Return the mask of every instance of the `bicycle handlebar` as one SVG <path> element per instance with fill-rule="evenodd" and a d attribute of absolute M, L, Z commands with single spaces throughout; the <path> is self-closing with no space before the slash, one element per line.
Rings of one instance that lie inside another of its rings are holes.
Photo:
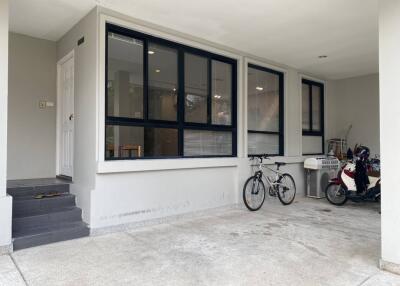
<path fill-rule="evenodd" d="M 270 159 L 268 155 L 269 154 L 261 154 L 263 155 L 258 155 L 250 156 L 250 160 L 255 160 L 253 159 L 258 158 L 261 162 L 262 164 L 263 159 Z"/>

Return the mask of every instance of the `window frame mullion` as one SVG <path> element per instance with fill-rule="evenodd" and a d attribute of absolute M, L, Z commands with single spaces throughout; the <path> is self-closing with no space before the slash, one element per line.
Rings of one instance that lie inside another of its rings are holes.
<path fill-rule="evenodd" d="M 274 156 L 284 156 L 284 116 L 284 83 L 285 77 L 283 72 L 275 70 L 265 67 L 256 65 L 248 62 L 247 71 L 248 72 L 250 68 L 271 74 L 278 76 L 279 94 L 278 92 L 279 100 L 279 115 L 278 113 L 279 122 L 278 126 L 279 130 L 277 131 L 271 131 L 263 130 L 265 131 L 247 129 L 247 137 L 249 133 L 255 134 L 277 135 L 278 139 L 279 149 L 277 154 L 268 154 Z M 250 156 L 261 155 L 259 154 L 247 154 Z M 249 98 L 246 99 L 249 100 Z"/>
<path fill-rule="evenodd" d="M 303 78 L 301 82 L 309 87 L 309 115 L 310 121 L 309 130 L 302 129 L 302 136 L 308 136 L 321 137 L 322 145 L 322 153 L 304 154 L 302 155 L 319 155 L 325 153 L 325 126 L 324 113 L 325 115 L 324 106 L 324 90 L 325 84 L 323 83 Z M 313 130 L 313 112 L 312 108 L 313 100 L 312 101 L 313 94 L 312 90 L 314 86 L 315 87 L 319 88 L 320 92 L 319 94 L 320 98 L 319 113 L 320 119 L 320 123 L 319 130 Z"/>
<path fill-rule="evenodd" d="M 212 59 L 209 57 L 207 57 L 207 79 L 208 83 L 207 90 L 208 88 L 207 95 L 207 125 L 212 125 Z"/>
<path fill-rule="evenodd" d="M 312 101 L 312 85 L 310 84 L 308 84 L 309 90 L 309 131 L 312 132 L 313 132 L 313 118 Z"/>
<path fill-rule="evenodd" d="M 105 145 L 105 160 L 125 160 L 148 159 L 177 158 L 194 158 L 233 157 L 237 157 L 237 69 L 238 61 L 234 59 L 207 51 L 191 47 L 185 45 L 149 35 L 109 23 L 106 23 L 105 64 L 105 124 L 105 136 L 104 140 L 108 141 L 107 132 L 107 126 L 124 126 L 150 128 L 169 128 L 178 130 L 178 151 L 177 156 L 145 157 L 133 157 L 125 158 L 107 157 L 107 149 Z M 108 33 L 114 33 L 142 41 L 143 43 L 143 98 L 142 103 L 143 113 L 142 118 L 134 118 L 109 116 L 108 111 L 108 66 L 109 50 Z M 149 119 L 150 73 L 149 64 L 150 58 L 148 54 L 150 43 L 153 43 L 175 49 L 178 53 L 177 62 L 178 75 L 177 88 L 177 114 L 176 121 Z M 194 123 L 185 122 L 185 53 L 190 53 L 207 59 L 207 78 L 208 82 L 207 91 L 207 122 L 198 124 Z M 231 79 L 232 85 L 232 96 L 231 125 L 226 125 L 212 124 L 212 60 L 219 61 L 231 65 L 232 69 Z M 185 156 L 184 151 L 184 135 L 185 129 L 212 131 L 231 132 L 232 136 L 232 146 L 231 155 L 213 155 Z"/>
<path fill-rule="evenodd" d="M 148 114 L 148 109 L 149 83 L 149 70 L 148 66 L 149 62 L 148 55 L 148 43 L 147 39 L 144 39 L 144 47 L 143 52 L 144 50 L 143 59 L 143 120 L 147 120 L 149 119 Z"/>
<path fill-rule="evenodd" d="M 186 95 L 185 86 L 185 67 L 184 69 L 185 63 L 185 53 L 180 47 L 178 50 L 178 111 L 177 109 L 178 115 L 178 155 L 182 157 L 184 156 L 184 132 L 185 110 L 185 100 L 186 102 L 185 93 Z"/>

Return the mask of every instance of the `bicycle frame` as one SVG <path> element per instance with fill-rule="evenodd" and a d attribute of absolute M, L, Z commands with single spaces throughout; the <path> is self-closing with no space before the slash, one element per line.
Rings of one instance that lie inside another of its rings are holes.
<path fill-rule="evenodd" d="M 255 171 L 255 176 L 258 178 L 264 178 L 267 183 L 268 186 L 274 188 L 275 190 L 275 186 L 280 185 L 281 185 L 280 179 L 281 179 L 283 173 L 278 170 L 273 169 L 266 164 L 262 162 L 262 159 L 258 158 L 259 162 L 259 163 L 251 166 L 257 166 L 258 171 Z M 269 173 L 271 173 L 275 174 L 275 179 L 272 178 L 266 175 L 265 175 L 264 171 L 265 169 L 269 171 Z"/>
<path fill-rule="evenodd" d="M 288 205 L 292 203 L 295 197 L 296 191 L 295 183 L 293 178 L 290 174 L 279 171 L 280 167 L 287 164 L 283 162 L 274 162 L 276 169 L 268 164 L 263 163 L 263 159 L 269 159 L 267 155 L 259 155 L 250 157 L 250 161 L 257 160 L 255 165 L 253 162 L 251 165 L 253 173 L 246 181 L 243 188 L 243 199 L 246 206 L 249 210 L 254 211 L 260 209 L 264 202 L 266 194 L 267 193 L 272 197 L 278 197 L 283 205 Z M 289 195 L 285 195 L 287 191 L 290 191 Z"/>

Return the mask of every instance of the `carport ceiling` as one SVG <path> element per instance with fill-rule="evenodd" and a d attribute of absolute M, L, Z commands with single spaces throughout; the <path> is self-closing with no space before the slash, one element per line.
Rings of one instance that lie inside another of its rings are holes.
<path fill-rule="evenodd" d="M 378 0 L 234 0 L 205 0 L 199 1 L 187 0 L 36 0 L 11 0 L 11 31 L 49 40 L 56 41 L 96 5 L 101 5 L 134 17 L 201 38 L 251 54 L 290 66 L 306 72 L 331 79 L 345 78 L 378 72 Z M 317 58 L 321 55 L 327 55 L 327 58 Z"/>

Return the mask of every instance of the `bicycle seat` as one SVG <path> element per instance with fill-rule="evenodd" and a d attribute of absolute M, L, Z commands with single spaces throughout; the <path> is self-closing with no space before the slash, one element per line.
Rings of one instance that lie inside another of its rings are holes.
<path fill-rule="evenodd" d="M 279 168 L 281 166 L 283 166 L 287 164 L 284 162 L 275 162 L 275 165 Z"/>

